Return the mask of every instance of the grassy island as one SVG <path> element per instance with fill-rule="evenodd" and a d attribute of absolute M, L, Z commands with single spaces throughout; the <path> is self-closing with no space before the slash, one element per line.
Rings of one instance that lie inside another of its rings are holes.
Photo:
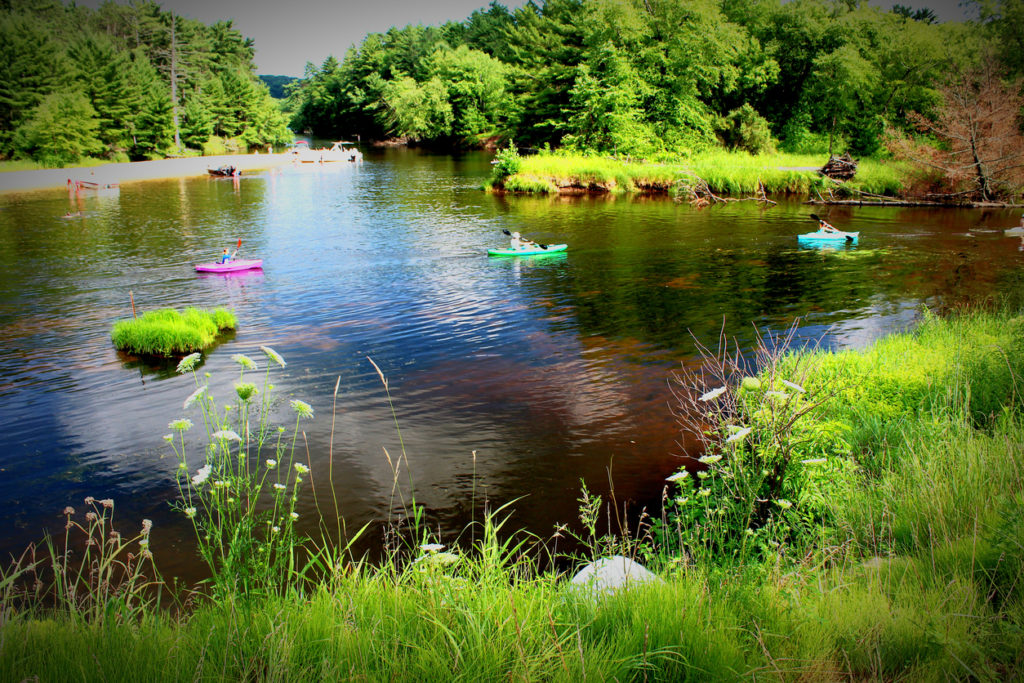
<path fill-rule="evenodd" d="M 656 572 L 660 581 L 597 597 L 580 590 L 530 552 L 539 539 L 510 531 L 515 520 L 508 508 L 490 511 L 459 539 L 438 539 L 415 502 L 384 559 L 372 565 L 295 532 L 296 503 L 315 475 L 277 430 L 264 428 L 272 387 L 239 381 L 234 405 L 224 406 L 194 369 L 200 354 L 188 355 L 177 367 L 197 385 L 165 438 L 182 464 L 176 473 L 180 513 L 192 523 L 212 580 L 168 612 L 153 597 L 154 556 L 166 551 L 151 523 L 111 535 L 114 501 L 85 499 L 85 509 L 66 508 L 68 535 L 89 535 L 84 558 L 51 546 L 55 561 L 28 558 L 0 573 L 0 678 L 54 680 L 453 680 L 1013 680 L 1024 675 L 1024 426 L 1019 392 L 1024 364 L 1024 316 L 1011 312 L 938 318 L 927 314 L 915 330 L 887 337 L 863 351 L 777 353 L 760 349 L 760 371 L 749 377 L 724 354 L 706 356 L 703 370 L 679 375 L 678 407 L 707 438 L 699 474 L 680 472 L 667 481 L 664 511 L 642 529 L 601 535 L 602 499 L 582 491 L 579 524 L 559 528 L 582 541 L 583 554 L 562 561 L 571 570 L 596 557 L 629 554 Z M 307 403 L 291 400 L 293 433 L 314 413 Z M 267 368 L 285 365 L 278 352 L 263 346 Z M 255 360 L 240 354 L 233 359 L 246 371 L 262 372 Z M 322 530 L 340 525 L 329 506 L 320 520 Z M 276 443 L 275 459 L 244 457 Z M 205 464 L 185 452 L 199 443 Z"/>
<path fill-rule="evenodd" d="M 860 162 L 856 177 L 843 183 L 826 178 L 816 171 L 828 160 L 828 155 L 774 153 L 754 155 L 740 151 L 715 150 L 667 162 L 626 161 L 604 156 L 556 153 L 517 157 L 503 164 L 501 157 L 487 186 L 491 190 L 526 193 L 686 193 L 697 188 L 705 188 L 714 194 L 732 197 L 757 195 L 763 192 L 769 195 L 832 193 L 847 196 L 865 192 L 878 195 L 895 196 L 902 194 L 907 165 L 901 162 L 866 159 Z"/>
<path fill-rule="evenodd" d="M 117 349 L 140 355 L 171 356 L 203 350 L 213 344 L 220 332 L 236 329 L 237 322 L 233 312 L 223 308 L 208 310 L 188 308 L 181 312 L 168 308 L 148 312 L 137 318 L 115 322 L 111 332 L 112 341 Z"/>

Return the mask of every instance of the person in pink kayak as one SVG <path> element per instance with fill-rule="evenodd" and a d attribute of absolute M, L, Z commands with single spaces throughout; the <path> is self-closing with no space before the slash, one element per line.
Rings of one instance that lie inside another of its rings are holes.
<path fill-rule="evenodd" d="M 228 262 L 234 258 L 237 253 L 237 249 L 232 253 L 229 254 L 229 248 L 224 248 L 223 252 L 218 262 L 222 264 Z"/>

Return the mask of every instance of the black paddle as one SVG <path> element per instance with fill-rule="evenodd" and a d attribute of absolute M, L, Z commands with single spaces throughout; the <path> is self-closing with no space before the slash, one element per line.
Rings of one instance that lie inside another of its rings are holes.
<path fill-rule="evenodd" d="M 821 228 L 821 224 L 825 224 L 826 222 L 818 216 L 815 213 L 810 214 L 810 218 L 818 222 Z M 851 235 L 846 235 L 845 240 L 852 243 L 853 239 Z"/>
<path fill-rule="evenodd" d="M 534 242 L 534 244 L 535 244 L 542 249 L 548 249 L 548 245 Z M 502 229 L 502 232 L 507 235 L 511 237 L 512 233 L 508 230 L 506 229 Z"/>

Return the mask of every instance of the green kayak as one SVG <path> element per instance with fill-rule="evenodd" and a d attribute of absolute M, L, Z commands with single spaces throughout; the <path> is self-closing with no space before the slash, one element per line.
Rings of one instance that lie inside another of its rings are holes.
<path fill-rule="evenodd" d="M 492 249 L 488 249 L 488 255 L 493 257 L 498 256 L 517 256 L 547 254 L 561 252 L 567 250 L 567 244 L 550 244 L 543 248 L 536 246 L 516 248 Z"/>

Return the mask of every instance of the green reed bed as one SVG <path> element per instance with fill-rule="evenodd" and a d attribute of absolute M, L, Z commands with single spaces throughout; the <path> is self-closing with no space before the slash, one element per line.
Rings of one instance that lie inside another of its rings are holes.
<path fill-rule="evenodd" d="M 285 364 L 277 352 L 264 347 L 266 368 L 241 353 L 232 409 L 213 399 L 209 378 L 195 373 L 196 354 L 179 365 L 196 383 L 166 438 L 179 461 L 177 509 L 193 524 L 213 581 L 171 613 L 139 598 L 146 571 L 130 564 L 148 553 L 151 528 L 113 544 L 107 565 L 128 569 L 101 590 L 82 589 L 74 596 L 41 567 L 38 588 L 15 570 L 0 574 L 0 679 L 7 680 L 403 680 L 706 680 L 793 679 L 1008 680 L 1024 676 L 1024 428 L 1017 394 L 1024 363 L 1024 318 L 1008 313 L 975 313 L 942 319 L 925 314 L 915 330 L 882 339 L 864 351 L 783 353 L 789 338 L 761 345 L 755 374 L 727 349 L 707 351 L 703 368 L 678 376 L 679 411 L 692 413 L 706 440 L 702 475 L 674 474 L 667 483 L 665 511 L 650 529 L 614 539 L 597 531 L 604 502 L 583 490 L 579 524 L 559 529 L 582 539 L 593 557 L 627 552 L 656 570 L 663 581 L 600 597 L 570 586 L 566 575 L 537 565 L 536 538 L 509 531 L 515 523 L 510 507 L 491 511 L 456 540 L 435 538 L 414 499 L 404 498 L 411 527 L 396 528 L 384 560 L 372 565 L 297 533 L 293 522 L 302 479 L 314 477 L 295 450 L 301 419 L 314 419 L 309 405 L 292 400 L 291 427 L 275 427 L 270 370 Z M 404 453 L 389 456 L 397 483 L 410 464 Z M 336 512 L 321 508 L 322 528 L 335 529 Z M 106 525 L 107 501 L 91 508 Z M 68 555 L 55 547 L 59 567 L 67 567 Z"/>
<path fill-rule="evenodd" d="M 831 191 L 846 195 L 862 192 L 893 196 L 902 192 L 905 168 L 896 162 L 867 159 L 861 161 L 855 178 L 845 183 L 837 183 L 823 178 L 815 171 L 827 161 L 823 156 L 778 153 L 759 155 L 721 150 L 713 150 L 668 163 L 622 161 L 606 157 L 562 154 L 542 154 L 518 158 L 518 162 L 503 182 L 504 189 L 514 192 L 554 193 L 565 189 L 618 192 L 675 192 L 681 185 L 692 185 L 697 179 L 705 181 L 712 193 L 733 197 L 758 194 L 762 190 L 773 195 L 825 193 Z"/>
<path fill-rule="evenodd" d="M 188 308 L 181 312 L 168 308 L 148 312 L 136 318 L 116 322 L 110 333 L 115 347 L 120 350 L 142 355 L 170 356 L 203 350 L 214 344 L 218 335 L 237 326 L 237 320 L 232 312 L 223 308 L 209 310 Z"/>

